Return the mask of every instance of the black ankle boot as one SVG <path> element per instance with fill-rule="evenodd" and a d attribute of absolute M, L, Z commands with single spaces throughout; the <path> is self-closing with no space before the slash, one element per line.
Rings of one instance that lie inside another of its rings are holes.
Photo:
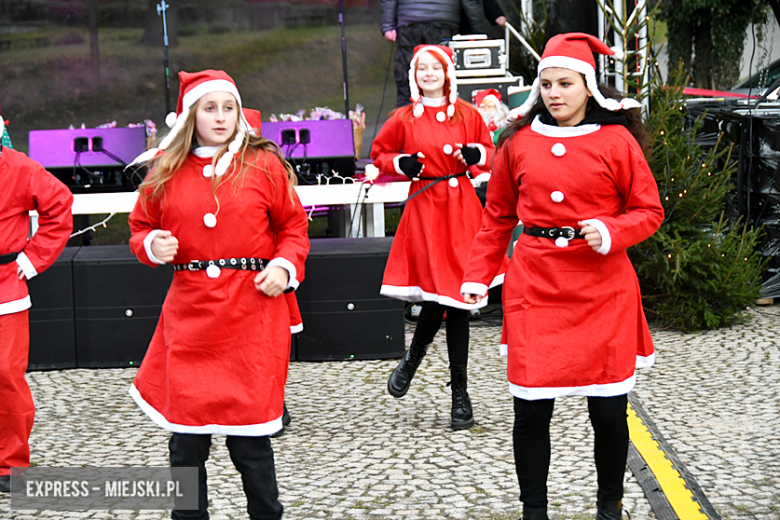
<path fill-rule="evenodd" d="M 474 425 L 473 413 L 470 399 L 467 390 L 467 370 L 466 366 L 450 366 L 451 380 L 447 385 L 452 387 L 452 399 L 451 426 L 453 430 L 457 430 L 468 429 Z"/>
<path fill-rule="evenodd" d="M 523 516 L 519 520 L 551 520 L 547 516 L 547 507 L 529 507 L 523 504 Z"/>
<path fill-rule="evenodd" d="M 282 436 L 285 432 L 286 427 L 291 423 L 291 417 L 286 407 L 286 403 L 283 403 L 283 405 L 282 428 L 275 433 L 270 435 L 271 438 L 277 438 Z"/>
<path fill-rule="evenodd" d="M 612 501 L 608 501 L 599 499 L 596 520 L 622 520 L 622 500 Z"/>
<path fill-rule="evenodd" d="M 546 507 L 538 508 L 533 508 L 523 505 L 523 514 L 520 520 L 549 520 Z"/>
<path fill-rule="evenodd" d="M 426 355 L 429 345 L 425 345 L 413 339 L 409 349 L 389 377 L 387 387 L 390 394 L 397 398 L 403 397 L 407 392 L 411 382 L 424 356 Z"/>

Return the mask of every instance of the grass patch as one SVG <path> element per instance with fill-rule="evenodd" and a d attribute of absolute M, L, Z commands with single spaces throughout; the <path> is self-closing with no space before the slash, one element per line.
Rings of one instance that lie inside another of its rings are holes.
<path fill-rule="evenodd" d="M 48 29 L 24 34 L 25 38 L 47 36 L 53 42 L 68 36 L 80 36 L 82 43 L 35 48 L 22 48 L 4 53 L 2 115 L 11 123 L 8 129 L 17 150 L 27 153 L 27 134 L 30 130 L 78 127 L 84 124 L 88 129 L 112 120 L 121 126 L 150 119 L 162 128 L 166 110 L 162 48 L 139 45 L 143 29 L 104 28 L 99 31 L 99 77 L 94 76 L 87 30 L 75 28 Z M 183 31 L 179 38 L 180 45 L 169 50 L 171 105 L 175 107 L 178 94 L 178 70 L 192 71 L 210 68 L 226 70 L 237 82 L 245 106 L 261 110 L 266 121 L 270 115 L 324 106 L 340 111 L 344 110 L 340 27 L 331 26 L 315 28 L 277 29 L 261 31 L 237 30 L 215 33 L 204 28 Z M 355 25 L 346 29 L 350 109 L 358 102 L 365 107 L 368 121 L 374 121 L 378 114 L 391 45 L 374 25 Z M 390 77 L 382 117 L 394 107 L 394 82 Z"/>

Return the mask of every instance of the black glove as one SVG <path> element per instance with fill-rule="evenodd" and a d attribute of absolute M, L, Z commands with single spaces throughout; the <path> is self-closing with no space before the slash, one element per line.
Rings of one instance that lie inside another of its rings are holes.
<path fill-rule="evenodd" d="M 415 178 L 420 172 L 424 164 L 417 159 L 418 155 L 416 152 L 414 155 L 408 156 L 403 157 L 398 160 L 399 167 L 404 174 L 411 179 Z"/>
<path fill-rule="evenodd" d="M 462 155 L 468 167 L 476 164 L 480 161 L 482 155 L 480 150 L 478 148 L 469 146 L 463 146 L 461 150 Z"/>

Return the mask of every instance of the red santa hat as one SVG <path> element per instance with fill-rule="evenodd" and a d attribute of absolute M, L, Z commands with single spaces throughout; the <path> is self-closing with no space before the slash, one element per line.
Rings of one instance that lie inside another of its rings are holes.
<path fill-rule="evenodd" d="M 473 101 L 477 108 L 482 102 L 486 98 L 491 97 L 495 98 L 496 105 L 501 102 L 502 98 L 500 92 L 495 89 L 486 89 L 478 91 L 473 97 Z"/>
<path fill-rule="evenodd" d="M 223 71 L 209 69 L 193 73 L 183 71 L 179 72 L 180 88 L 176 113 L 170 113 L 166 118 L 166 123 L 171 129 L 156 149 L 155 147 L 137 156 L 129 166 L 148 161 L 153 158 L 168 147 L 182 130 L 190 113 L 194 108 L 201 97 L 212 92 L 227 92 L 233 95 L 241 109 L 241 97 L 234 81 L 228 74 Z M 220 176 L 227 172 L 232 162 L 233 157 L 240 149 L 250 128 L 243 111 L 239 110 L 239 115 L 237 123 L 238 130 L 235 139 L 228 145 L 228 149 L 218 161 L 214 169 L 213 173 Z"/>
<path fill-rule="evenodd" d="M 259 110 L 247 108 L 242 108 L 243 113 L 246 120 L 250 129 L 250 133 L 257 135 L 261 135 L 262 129 L 261 113 Z"/>
<path fill-rule="evenodd" d="M 552 37 L 546 45 L 540 62 L 538 66 L 538 74 L 544 69 L 556 67 L 569 69 L 580 73 L 585 76 L 586 85 L 592 96 L 600 106 L 610 111 L 615 111 L 641 107 L 639 102 L 630 98 L 619 100 L 604 97 L 598 88 L 596 76 L 596 64 L 593 53 L 616 57 L 622 59 L 622 52 L 618 49 L 613 49 L 594 36 L 584 33 L 564 33 Z M 521 117 L 528 113 L 539 98 L 540 92 L 540 81 L 538 76 L 533 83 L 527 100 L 519 107 L 512 110 L 512 115 Z"/>
<path fill-rule="evenodd" d="M 438 45 L 419 45 L 414 48 L 413 56 L 410 64 L 409 77 L 409 83 L 414 117 L 419 118 L 424 112 L 424 106 L 421 101 L 421 95 L 416 78 L 416 74 L 417 64 L 421 55 L 426 52 L 430 52 L 444 59 L 445 65 L 445 74 L 449 81 L 449 92 L 445 92 L 445 96 L 448 100 L 447 117 L 450 118 L 454 115 L 455 105 L 458 98 L 457 81 L 455 73 L 455 68 L 453 60 L 453 53 L 451 48 Z"/>

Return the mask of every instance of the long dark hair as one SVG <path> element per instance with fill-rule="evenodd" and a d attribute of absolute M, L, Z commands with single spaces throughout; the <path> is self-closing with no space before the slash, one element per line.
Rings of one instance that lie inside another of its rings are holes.
<path fill-rule="evenodd" d="M 625 126 L 637 141 L 648 160 L 652 153 L 652 147 L 647 136 L 641 113 L 641 109 L 636 108 L 618 112 L 626 117 L 627 122 Z M 501 132 L 497 147 L 497 151 L 506 143 L 522 128 L 531 124 L 537 115 L 544 113 L 549 114 L 540 95 L 528 113 L 524 116 L 516 120 Z M 586 116 L 600 112 L 606 115 L 616 114 L 601 107 L 592 96 L 588 101 Z M 610 98 L 619 100 L 623 98 L 622 94 L 617 90 L 605 85 L 599 84 L 598 88 L 605 98 Z"/>

